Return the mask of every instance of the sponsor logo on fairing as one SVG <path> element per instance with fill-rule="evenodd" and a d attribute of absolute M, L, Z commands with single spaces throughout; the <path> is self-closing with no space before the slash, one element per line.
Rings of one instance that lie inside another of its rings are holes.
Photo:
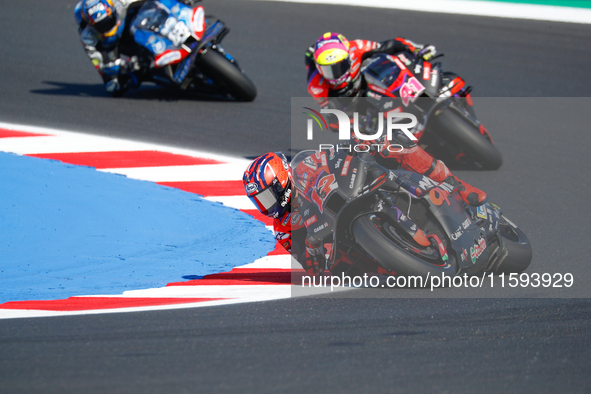
<path fill-rule="evenodd" d="M 424 191 L 434 187 L 438 186 L 438 183 L 430 178 L 424 175 L 419 183 L 419 189 L 420 187 Z"/>
<path fill-rule="evenodd" d="M 467 259 L 467 253 L 466 249 L 462 248 L 461 259 L 462 261 L 466 261 Z"/>
<path fill-rule="evenodd" d="M 316 215 L 313 216 L 309 218 L 309 219 L 305 221 L 305 226 L 308 227 L 317 221 Z"/>
<path fill-rule="evenodd" d="M 201 39 L 202 33 L 204 31 L 205 23 L 205 18 L 204 9 L 201 5 L 194 10 L 192 18 L 192 23 L 194 31 L 195 32 L 198 39 Z"/>
<path fill-rule="evenodd" d="M 407 107 L 409 103 L 415 101 L 425 89 L 425 87 L 419 82 L 417 78 L 411 77 L 400 89 L 400 95 L 403 105 Z"/>
<path fill-rule="evenodd" d="M 463 232 L 461 226 L 455 231 L 455 232 L 450 235 L 450 237 L 452 240 L 456 240 L 460 237 L 462 236 Z"/>
<path fill-rule="evenodd" d="M 328 223 L 326 221 L 325 223 L 321 225 L 318 227 L 314 228 L 313 232 L 316 233 L 328 227 Z"/>
<path fill-rule="evenodd" d="M 429 80 L 431 75 L 431 65 L 430 63 L 426 63 L 424 64 L 423 75 L 423 79 L 425 80 Z"/>
<path fill-rule="evenodd" d="M 471 223 L 471 220 L 467 217 L 465 221 L 462 224 L 463 229 L 467 229 Z"/>
<path fill-rule="evenodd" d="M 482 206 L 477 207 L 477 216 L 484 219 L 487 219 L 487 215 L 486 210 L 484 206 L 485 205 L 480 205 Z"/>
<path fill-rule="evenodd" d="M 432 70 L 431 75 L 431 79 L 430 83 L 432 87 L 436 87 L 439 76 L 439 72 L 437 68 L 436 68 Z"/>
<path fill-rule="evenodd" d="M 470 248 L 470 255 L 472 263 L 475 264 L 477 258 L 480 257 L 486 248 L 486 243 L 485 239 L 483 235 L 482 234 L 480 238 L 479 238 L 474 246 Z"/>
<path fill-rule="evenodd" d="M 356 177 L 357 171 L 357 169 L 355 168 L 352 169 L 352 174 L 349 186 L 350 190 L 351 189 L 353 188 Z"/>
<path fill-rule="evenodd" d="M 176 50 L 174 51 L 166 52 L 164 53 L 156 59 L 155 64 L 158 67 L 163 67 L 166 65 L 179 61 L 182 57 L 182 55 L 180 51 Z"/>
<path fill-rule="evenodd" d="M 348 173 L 349 167 L 352 157 L 353 156 L 347 156 L 347 159 L 346 157 L 345 162 L 341 171 L 341 176 L 346 176 Z"/>

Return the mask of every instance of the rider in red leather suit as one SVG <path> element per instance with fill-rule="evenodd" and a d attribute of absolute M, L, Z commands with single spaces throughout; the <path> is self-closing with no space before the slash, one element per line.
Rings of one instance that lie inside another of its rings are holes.
<path fill-rule="evenodd" d="M 313 47 L 309 48 L 306 54 L 306 65 L 308 73 L 308 90 L 322 108 L 329 105 L 331 97 L 352 97 L 358 95 L 361 83 L 360 67 L 363 60 L 377 53 L 395 54 L 405 50 L 428 60 L 436 54 L 436 48 L 431 45 L 420 45 L 402 38 L 398 38 L 381 42 L 362 40 L 348 41 L 342 34 L 328 32 L 322 35 Z M 460 194 L 467 204 L 477 206 L 485 202 L 487 197 L 484 192 L 456 178 L 442 161 L 433 158 L 417 145 L 411 141 L 402 133 L 398 131 L 395 135 L 395 141 L 389 141 L 401 145 L 405 148 L 401 151 L 391 152 L 386 149 L 381 150 L 380 156 L 386 159 L 391 159 L 397 163 L 404 169 L 410 170 L 428 176 L 438 182 L 446 181 L 454 185 L 460 184 L 464 189 Z"/>
<path fill-rule="evenodd" d="M 343 35 L 336 33 L 326 33 L 320 37 L 315 45 L 307 50 L 305 59 L 307 72 L 308 90 L 309 94 L 314 97 L 321 107 L 328 105 L 328 97 L 353 97 L 358 95 L 361 83 L 361 75 L 360 70 L 362 61 L 378 53 L 396 54 L 405 50 L 427 59 L 433 57 L 436 52 L 435 47 L 431 45 L 419 45 L 403 38 L 399 38 L 378 42 L 358 39 L 350 42 Z"/>

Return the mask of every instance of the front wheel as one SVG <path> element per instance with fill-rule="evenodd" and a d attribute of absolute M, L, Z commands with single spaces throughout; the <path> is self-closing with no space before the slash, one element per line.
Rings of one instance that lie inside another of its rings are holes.
<path fill-rule="evenodd" d="M 530 265 L 532 258 L 532 250 L 531 245 L 525 234 L 510 221 L 501 215 L 501 220 L 499 224 L 499 235 L 502 239 L 504 249 L 506 253 L 503 258 L 494 270 L 495 273 L 519 273 L 525 270 Z"/>
<path fill-rule="evenodd" d="M 414 244 L 397 234 L 395 227 L 390 224 L 387 219 L 383 219 L 374 214 L 368 214 L 355 220 L 352 227 L 356 242 L 377 261 L 380 266 L 399 275 L 406 276 L 419 276 L 424 277 L 445 275 L 454 276 L 458 270 L 454 261 L 450 260 L 446 262 L 442 261 L 437 251 L 431 247 L 425 247 Z"/>
<path fill-rule="evenodd" d="M 502 164 L 502 156 L 491 140 L 481 133 L 479 129 L 469 121 L 453 107 L 449 107 L 433 117 L 429 122 L 434 132 L 438 134 L 446 141 L 466 155 L 469 160 L 479 164 L 483 170 L 497 170 Z"/>
<path fill-rule="evenodd" d="M 253 101 L 257 95 L 257 91 L 255 86 L 245 74 L 235 65 L 222 54 L 214 49 L 210 48 L 200 55 L 199 65 L 207 75 L 225 87 L 233 97 L 241 101 Z"/>

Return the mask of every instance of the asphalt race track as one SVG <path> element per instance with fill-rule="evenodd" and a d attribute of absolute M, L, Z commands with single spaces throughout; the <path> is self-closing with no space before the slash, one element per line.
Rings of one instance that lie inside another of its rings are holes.
<path fill-rule="evenodd" d="M 589 228 L 589 126 L 591 122 L 590 25 L 422 13 L 338 6 L 308 5 L 259 1 L 216 0 L 204 2 L 205 10 L 222 18 L 232 29 L 223 46 L 237 59 L 258 88 L 259 95 L 253 103 L 233 103 L 181 97 L 148 84 L 118 100 L 108 96 L 80 45 L 73 16 L 74 1 L 54 0 L 47 2 L 24 0 L 5 3 L 0 18 L 0 121 L 88 132 L 247 157 L 273 150 L 290 151 L 290 97 L 306 97 L 303 52 L 322 32 L 339 30 L 349 38 L 384 39 L 399 36 L 437 45 L 445 68 L 460 73 L 473 87 L 478 114 L 492 134 L 505 160 L 499 172 L 460 171 L 457 175 L 482 188 L 526 232 L 534 248 L 534 258 L 528 272 L 573 274 L 579 298 L 539 298 L 534 288 L 523 294 L 528 298 L 391 299 L 388 293 L 356 291 L 329 296 L 227 306 L 154 312 L 6 320 L 0 321 L 0 392 L 12 392 L 338 392 L 522 392 L 588 392 L 591 388 L 591 308 L 587 268 L 591 248 L 585 238 Z"/>

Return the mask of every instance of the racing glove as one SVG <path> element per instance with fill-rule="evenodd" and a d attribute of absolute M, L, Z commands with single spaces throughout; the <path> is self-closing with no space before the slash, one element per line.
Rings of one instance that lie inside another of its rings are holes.
<path fill-rule="evenodd" d="M 135 71 L 139 71 L 141 68 L 139 60 L 137 56 L 133 56 L 130 58 L 122 61 L 123 66 L 122 68 L 126 71 L 130 73 L 132 73 Z"/>
<path fill-rule="evenodd" d="M 416 56 L 423 59 L 423 60 L 428 61 L 434 57 L 437 53 L 436 48 L 434 45 L 425 45 L 420 48 L 416 48 L 414 52 L 415 56 Z"/>
<path fill-rule="evenodd" d="M 305 241 L 305 252 L 301 263 L 308 275 L 312 276 L 323 275 L 326 264 L 326 260 L 325 255 L 326 251 L 322 243 L 322 239 L 318 239 L 308 236 Z"/>

